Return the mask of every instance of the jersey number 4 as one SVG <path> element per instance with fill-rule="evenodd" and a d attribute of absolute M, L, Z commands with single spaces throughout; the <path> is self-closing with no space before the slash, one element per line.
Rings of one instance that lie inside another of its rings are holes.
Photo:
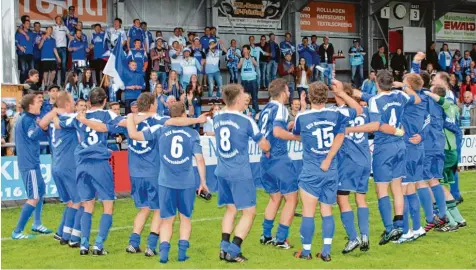
<path fill-rule="evenodd" d="M 324 147 L 331 147 L 334 139 L 333 128 L 334 127 L 327 127 L 323 128 L 318 128 L 311 134 L 317 137 L 317 141 L 318 149 L 322 149 Z"/>

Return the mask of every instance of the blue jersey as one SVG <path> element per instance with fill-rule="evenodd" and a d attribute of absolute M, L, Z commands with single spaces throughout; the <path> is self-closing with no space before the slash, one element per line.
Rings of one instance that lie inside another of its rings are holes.
<path fill-rule="evenodd" d="M 332 108 L 312 109 L 297 115 L 295 119 L 295 125 L 292 132 L 296 135 L 300 135 L 303 147 L 303 165 L 300 177 L 300 181 L 312 181 L 319 175 L 321 162 L 327 157 L 336 135 L 345 133 L 345 128 L 349 119 L 354 119 L 356 115 L 354 110 L 350 110 L 340 109 L 336 107 L 330 107 Z M 337 171 L 337 163 L 332 161 L 328 171 Z"/>
<path fill-rule="evenodd" d="M 426 122 L 427 124 L 424 129 L 424 149 L 427 151 L 435 150 L 436 151 L 443 151 L 445 147 L 446 140 L 445 135 L 443 129 L 446 116 L 442 107 L 435 101 L 431 98 L 429 98 L 427 104 L 427 109 L 429 114 Z"/>
<path fill-rule="evenodd" d="M 41 56 L 41 52 L 39 48 L 39 44 L 41 40 L 42 36 L 42 33 L 40 32 L 32 32 L 32 36 L 34 37 L 33 44 L 34 42 L 34 47 L 33 51 L 34 59 L 39 60 Z"/>
<path fill-rule="evenodd" d="M 54 51 L 56 47 L 56 42 L 54 38 L 50 37 L 48 37 L 43 41 L 43 45 L 41 48 L 41 60 L 44 61 L 54 61 L 56 60 L 56 56 L 54 53 Z"/>
<path fill-rule="evenodd" d="M 138 27 L 132 26 L 129 30 L 127 35 L 130 39 L 131 48 L 133 45 L 135 40 L 140 40 L 141 42 L 141 46 L 144 47 L 145 35 L 145 34 L 142 28 Z"/>
<path fill-rule="evenodd" d="M 106 35 L 103 31 L 98 33 L 93 33 L 91 39 L 91 44 L 94 45 L 93 51 L 94 55 L 94 59 L 99 59 L 103 58 L 107 56 L 108 49 L 106 43 Z"/>
<path fill-rule="evenodd" d="M 339 151 L 339 154 L 345 154 L 345 158 L 350 158 L 354 163 L 359 165 L 363 167 L 370 167 L 370 151 L 368 139 L 368 133 L 362 132 L 355 133 L 353 132 L 346 135 L 342 146 Z M 347 122 L 347 126 L 353 127 L 360 126 L 367 124 L 370 122 L 369 110 L 368 107 L 363 107 L 363 113 L 354 117 L 355 118 L 349 118 Z M 348 115 L 355 115 L 356 113 L 354 109 L 346 107 L 342 107 L 341 110 L 348 110 Z"/>
<path fill-rule="evenodd" d="M 128 156 L 129 172 L 131 177 L 158 177 L 159 169 L 159 160 L 158 141 L 156 140 L 138 141 L 128 138 Z M 143 131 L 150 130 L 152 133 L 164 125 L 169 118 L 165 117 L 156 116 L 154 117 L 150 117 L 137 124 L 137 131 Z"/>
<path fill-rule="evenodd" d="M 404 140 L 407 146 L 414 146 L 423 149 L 423 142 L 417 145 L 412 144 L 409 140 L 413 135 L 418 134 L 423 137 L 423 134 L 422 134 L 425 122 L 428 116 L 428 103 L 430 98 L 421 91 L 415 91 L 421 99 L 421 103 L 414 106 L 408 106 L 402 120 L 402 124 L 405 132 L 404 136 Z"/>
<path fill-rule="evenodd" d="M 147 54 L 144 49 L 135 49 L 135 48 L 130 50 L 128 55 L 127 58 L 128 61 L 132 60 L 136 61 L 137 65 L 137 67 L 136 71 L 143 73 L 144 72 L 143 69 L 146 62 L 148 62 L 148 59 Z"/>
<path fill-rule="evenodd" d="M 389 92 L 383 92 L 373 97 L 371 97 L 368 103 L 371 122 L 378 122 L 381 124 L 388 124 L 396 128 L 400 128 L 401 127 L 405 106 L 408 104 L 414 104 L 415 100 L 415 96 L 410 96 L 401 91 L 391 91 Z M 390 143 L 403 140 L 404 138 L 393 135 L 383 133 L 376 130 L 374 142 L 376 144 L 381 144 Z"/>
<path fill-rule="evenodd" d="M 260 114 L 258 125 L 261 133 L 271 144 L 270 157 L 275 158 L 286 155 L 286 157 L 288 153 L 287 146 L 287 141 L 277 138 L 273 134 L 273 127 L 280 127 L 287 131 L 287 126 L 289 115 L 287 108 L 282 104 L 276 101 L 272 100 L 265 107 Z"/>
<path fill-rule="evenodd" d="M 17 155 L 18 162 L 18 166 L 20 170 L 28 170 L 38 168 L 40 165 L 40 139 L 44 137 L 45 132 L 41 129 L 37 123 L 38 116 L 27 112 L 24 112 L 17 121 L 15 125 L 15 140 Z"/>
<path fill-rule="evenodd" d="M 144 131 L 144 136 L 146 140 L 155 140 L 159 142 L 160 162 L 159 185 L 170 188 L 179 189 L 184 189 L 195 188 L 195 176 L 193 168 L 193 158 L 194 154 L 202 154 L 202 149 L 200 143 L 200 137 L 197 131 L 189 127 L 183 127 L 168 126 L 152 131 L 151 129 Z"/>
<path fill-rule="evenodd" d="M 79 145 L 78 135 L 75 129 L 56 129 L 54 123 L 50 123 L 49 128 L 49 135 L 51 139 L 51 143 L 50 143 L 52 155 L 53 162 L 52 163 L 53 168 L 60 169 L 76 169 L 75 155 L 74 155 L 76 147 Z M 59 115 L 60 121 L 65 121 L 73 116 L 71 114 Z"/>
<path fill-rule="evenodd" d="M 214 174 L 218 177 L 224 178 L 230 181 L 248 180 L 253 179 L 250 165 L 248 149 L 249 147 L 249 138 L 251 137 L 255 142 L 259 142 L 263 136 L 259 131 L 258 127 L 254 120 L 240 112 L 230 111 L 219 111 L 214 118 L 214 126 L 218 163 Z"/>
<path fill-rule="evenodd" d="M 74 39 L 69 42 L 68 48 L 74 48 L 78 50 L 72 52 L 72 60 L 75 61 L 82 60 L 86 60 L 86 50 L 88 47 L 88 46 L 87 42 L 83 41 L 82 39 L 78 39 L 75 37 Z"/>
<path fill-rule="evenodd" d="M 33 50 L 35 39 L 35 37 L 33 33 L 29 31 L 26 31 L 26 33 L 29 37 L 29 41 L 25 36 L 25 35 L 19 32 L 16 32 L 15 37 L 15 45 L 22 47 L 26 50 L 23 52 L 18 49 L 18 47 L 16 49 L 18 55 L 31 55 L 33 54 Z"/>
<path fill-rule="evenodd" d="M 107 146 L 108 132 L 98 132 L 79 122 L 76 118 L 76 113 L 67 119 L 60 122 L 61 128 L 74 128 L 77 130 L 79 137 L 79 144 L 75 152 L 77 164 L 81 163 L 84 161 L 103 160 L 107 160 L 110 158 L 111 154 Z M 90 120 L 106 124 L 109 132 L 114 133 L 118 130 L 117 125 L 123 118 L 118 116 L 110 111 L 102 110 L 86 111 L 86 118 Z"/>

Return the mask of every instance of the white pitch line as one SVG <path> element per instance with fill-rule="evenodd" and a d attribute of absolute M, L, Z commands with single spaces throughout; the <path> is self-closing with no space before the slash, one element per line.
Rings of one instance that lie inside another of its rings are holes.
<path fill-rule="evenodd" d="M 197 219 L 192 219 L 191 222 L 194 223 L 198 223 L 210 221 L 220 220 L 224 217 L 222 216 L 218 217 L 214 217 Z M 110 229 L 111 233 L 113 231 L 119 231 L 133 228 L 133 226 L 125 226 L 121 227 L 114 227 Z M 42 234 L 38 234 L 40 235 L 36 235 L 36 237 L 47 237 L 45 236 L 53 237 L 54 234 L 46 234 L 48 235 Z M 11 241 L 15 240 L 10 237 L 5 237 L 7 238 L 1 238 L 1 241 Z M 476 190 L 470 190 L 472 191 L 461 192 L 461 194 L 463 194 L 476 193 Z M 378 200 L 374 201 L 370 201 L 366 204 L 374 204 L 378 203 Z M 264 211 L 263 213 L 258 213 L 256 214 L 257 216 L 264 215 Z M 91 230 L 91 232 L 98 232 L 98 230 Z M 150 225 L 151 224 L 147 224 L 143 226 L 145 227 Z M 335 208 L 338 205 L 334 205 Z"/>

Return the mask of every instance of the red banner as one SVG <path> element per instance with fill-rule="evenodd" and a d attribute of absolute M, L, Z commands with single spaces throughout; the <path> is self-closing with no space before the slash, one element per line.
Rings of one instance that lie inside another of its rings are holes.
<path fill-rule="evenodd" d="M 112 167 L 114 179 L 115 187 L 115 193 L 122 192 L 131 192 L 131 185 L 128 167 L 128 151 L 114 151 L 109 161 Z"/>
<path fill-rule="evenodd" d="M 83 22 L 106 22 L 107 10 L 107 0 L 61 0 L 19 0 L 19 12 L 20 16 L 29 15 L 32 22 L 35 20 L 53 20 L 58 15 L 62 16 L 67 14 L 69 6 L 75 6 L 75 15 Z"/>
<path fill-rule="evenodd" d="M 301 12 L 300 18 L 301 30 L 308 31 L 348 32 L 348 33 L 357 31 L 356 27 L 355 12 L 355 4 L 320 2 L 310 2 Z"/>

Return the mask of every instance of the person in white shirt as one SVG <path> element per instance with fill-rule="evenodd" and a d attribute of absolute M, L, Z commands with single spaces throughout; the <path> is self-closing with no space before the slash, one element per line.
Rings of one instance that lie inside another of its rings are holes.
<path fill-rule="evenodd" d="M 54 18 L 56 23 L 53 27 L 53 31 L 52 36 L 56 42 L 56 49 L 61 61 L 60 81 L 60 85 L 63 85 L 65 81 L 66 68 L 67 60 L 67 53 L 68 39 L 73 39 L 73 38 L 68 29 L 63 23 L 63 18 L 59 15 Z M 54 79 L 55 83 L 57 78 Z M 56 76 L 59 74 L 57 72 Z"/>
<path fill-rule="evenodd" d="M 122 47 L 127 41 L 126 33 L 122 27 L 122 20 L 119 18 L 115 18 L 113 27 L 109 27 L 106 32 L 106 38 L 108 45 L 110 51 L 112 51 L 116 45 L 119 36 L 121 36 L 122 44 L 121 43 Z"/>
<path fill-rule="evenodd" d="M 181 34 L 180 28 L 176 27 L 175 29 L 174 27 L 174 35 L 169 38 L 168 45 L 171 46 L 173 45 L 174 41 L 176 41 L 183 47 L 187 46 L 186 45 L 186 40 Z"/>

